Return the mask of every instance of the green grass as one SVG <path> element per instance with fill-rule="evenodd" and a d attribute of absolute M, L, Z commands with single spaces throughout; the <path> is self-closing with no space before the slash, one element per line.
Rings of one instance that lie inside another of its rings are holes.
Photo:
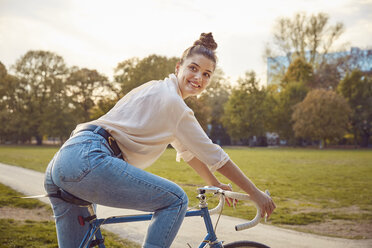
<path fill-rule="evenodd" d="M 18 198 L 23 195 L 2 184 L 0 184 L 0 207 L 12 207 L 30 209 L 41 208 L 46 206 L 46 205 L 38 200 L 34 199 L 28 199 Z"/>
<path fill-rule="evenodd" d="M 13 248 L 24 247 L 30 247 L 37 248 L 41 247 L 46 248 L 58 248 L 57 241 L 55 231 L 54 223 L 50 221 L 43 221 L 39 222 L 35 221 L 17 221 L 10 219 L 0 219 L 0 233 L 1 231 L 0 239 L 1 247 Z"/>
<path fill-rule="evenodd" d="M 372 195 L 371 191 L 372 185 L 372 150 L 347 150 L 284 148 L 275 149 L 259 148 L 227 148 L 225 150 L 235 162 L 255 183 L 262 190 L 269 189 L 277 205 L 277 209 L 270 219 L 272 224 L 288 224 L 305 225 L 311 223 L 337 219 L 363 220 L 372 221 Z M 196 206 L 195 191 L 196 187 L 204 185 L 202 179 L 188 166 L 183 162 L 179 163 L 175 162 L 175 151 L 168 148 L 158 161 L 146 170 L 176 182 L 184 188 L 190 199 L 190 206 Z M 54 147 L 16 146 L 0 146 L 0 162 L 26 167 L 43 172 L 49 161 L 58 149 Z M 226 208 L 224 214 L 245 218 L 249 218 L 254 214 L 254 207 L 245 207 L 247 203 L 241 203 L 238 209 Z M 363 211 L 355 213 L 349 213 L 346 208 L 355 206 Z M 217 173 L 216 174 L 220 180 L 227 183 L 226 179 Z"/>
<path fill-rule="evenodd" d="M 58 147 L 52 146 L 0 146 L 0 162 L 11 165 L 15 165 L 26 168 L 32 169 L 37 171 L 44 172 L 47 165 L 49 161 L 58 150 Z"/>
<path fill-rule="evenodd" d="M 321 150 L 284 148 L 276 149 L 258 148 L 250 149 L 224 149 L 233 160 L 255 183 L 262 190 L 269 189 L 278 207 L 271 219 L 272 224 L 293 224 L 302 225 L 324 221 L 328 219 L 340 219 L 344 216 L 349 216 L 354 220 L 361 220 L 365 219 L 372 221 L 372 175 L 372 152 L 368 150 Z M 203 181 L 184 163 L 179 164 L 174 162 L 175 154 L 173 150 L 169 150 L 148 170 L 154 173 L 174 180 L 183 185 L 191 200 L 191 205 L 196 203 L 194 197 L 195 187 L 186 185 L 194 184 L 203 186 Z M 243 218 L 247 216 L 247 209 L 243 208 L 232 209 L 226 208 L 223 213 Z M 352 207 L 356 206 L 369 213 L 358 213 L 350 215 L 346 212 L 342 212 L 342 208 Z M 221 181 L 228 182 L 224 178 L 217 174 Z M 338 215 L 331 214 L 339 210 L 341 211 Z M 253 216 L 252 212 L 248 216 Z"/>
<path fill-rule="evenodd" d="M 0 247 L 9 248 L 18 248 L 22 247 L 39 248 L 58 248 L 55 227 L 55 223 L 52 221 L 37 221 L 27 220 L 0 219 Z M 52 215 L 52 211 L 49 206 L 35 199 L 24 199 L 20 198 L 21 194 L 4 185 L 0 184 L 0 212 L 2 207 L 24 208 L 29 209 L 38 209 L 43 208 Z M 105 246 L 117 248 L 121 247 L 139 248 L 139 245 L 130 241 L 121 239 L 117 235 L 103 230 L 103 234 L 105 238 Z"/>

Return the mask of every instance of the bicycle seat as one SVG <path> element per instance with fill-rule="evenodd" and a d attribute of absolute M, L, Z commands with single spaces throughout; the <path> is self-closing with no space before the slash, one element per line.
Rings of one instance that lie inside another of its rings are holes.
<path fill-rule="evenodd" d="M 56 197 L 57 197 L 69 203 L 74 204 L 80 206 L 86 207 L 87 206 L 92 205 L 92 203 L 84 200 L 75 196 L 68 192 L 60 188 L 59 188 L 57 192 Z"/>

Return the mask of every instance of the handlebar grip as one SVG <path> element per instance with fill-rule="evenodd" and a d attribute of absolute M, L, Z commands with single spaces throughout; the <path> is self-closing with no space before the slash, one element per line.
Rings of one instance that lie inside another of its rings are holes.
<path fill-rule="evenodd" d="M 261 218 L 261 210 L 259 206 L 254 202 L 257 210 L 256 215 L 252 220 L 247 222 L 247 223 L 240 224 L 235 226 L 235 230 L 238 231 L 244 230 L 255 226 L 260 222 Z M 227 191 L 225 191 L 225 196 L 240 200 L 250 200 L 252 199 L 248 196 L 250 195 L 235 192 Z"/>
<path fill-rule="evenodd" d="M 221 194 L 220 197 L 218 205 L 214 208 L 209 210 L 209 214 L 211 215 L 215 214 L 219 214 L 221 212 L 224 205 L 225 199 L 224 195 Z"/>
<path fill-rule="evenodd" d="M 220 193 L 220 200 L 218 205 L 213 209 L 209 210 L 209 213 L 212 214 L 220 213 L 225 201 L 225 197 L 227 197 L 239 200 L 251 200 L 250 196 L 246 194 L 236 192 L 228 191 L 223 190 L 215 187 L 207 188 L 207 187 L 202 189 L 213 192 L 217 192 Z M 253 201 L 257 210 L 256 215 L 252 220 L 242 224 L 236 225 L 235 228 L 236 231 L 239 231 L 250 228 L 255 226 L 260 222 L 261 218 L 261 208 Z M 270 193 L 266 189 L 265 193 L 270 196 Z"/>
<path fill-rule="evenodd" d="M 255 204 L 257 209 L 256 216 L 250 221 L 246 223 L 236 225 L 235 228 L 236 231 L 239 231 L 254 227 L 255 226 L 260 222 L 261 218 L 261 211 L 258 205 L 256 204 Z"/>

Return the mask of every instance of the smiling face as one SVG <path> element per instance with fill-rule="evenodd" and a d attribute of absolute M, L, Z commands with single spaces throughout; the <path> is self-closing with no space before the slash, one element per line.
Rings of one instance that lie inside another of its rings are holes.
<path fill-rule="evenodd" d="M 176 67 L 176 74 L 183 99 L 184 99 L 190 96 L 194 96 L 200 94 L 207 86 L 212 76 L 215 67 L 215 63 L 211 60 L 202 55 L 196 54 L 184 60 L 182 64 L 178 63 Z"/>

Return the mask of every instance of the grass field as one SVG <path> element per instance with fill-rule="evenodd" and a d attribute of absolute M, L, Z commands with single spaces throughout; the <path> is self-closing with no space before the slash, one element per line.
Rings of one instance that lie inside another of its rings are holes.
<path fill-rule="evenodd" d="M 225 150 L 230 156 L 255 183 L 262 190 L 269 189 L 273 198 L 278 206 L 270 221 L 270 224 L 300 227 L 315 224 L 319 225 L 327 223 L 340 221 L 365 225 L 372 227 L 372 150 L 329 150 L 282 148 L 269 149 L 265 148 L 226 148 Z M 156 163 L 146 170 L 176 182 L 184 188 L 190 199 L 190 206 L 196 205 L 195 192 L 196 187 L 204 184 L 197 174 L 183 162 L 179 163 L 175 162 L 175 153 L 174 149 L 168 149 Z M 57 150 L 57 147 L 40 147 L 0 146 L 0 162 L 21 166 L 43 172 L 49 161 Z M 224 214 L 245 218 L 251 217 L 253 213 L 253 208 L 245 207 L 246 203 L 241 203 L 237 209 L 225 208 Z M 353 232 L 348 236 L 346 229 L 344 234 L 338 234 L 328 233 L 328 235 L 344 236 L 354 238 L 365 238 L 369 236 L 364 233 Z M 221 181 L 228 182 L 217 173 Z M 303 229 L 306 231 L 315 231 Z"/>
<path fill-rule="evenodd" d="M 31 220 L 26 217 L 22 220 L 5 217 L 0 214 L 1 218 L 0 219 L 0 247 L 7 248 L 25 247 L 40 248 L 58 248 L 54 222 L 55 221 L 47 220 L 43 220 L 39 221 Z M 30 219 L 34 215 L 32 211 L 37 212 L 36 214 L 45 213 L 51 217 L 53 214 L 51 208 L 47 205 L 35 199 L 22 199 L 17 197 L 22 195 L 21 194 L 0 183 L 0 212 L 5 208 L 13 208 L 13 213 L 25 215 L 23 210 L 27 208 Z M 139 248 L 139 245 L 126 240 L 120 239 L 117 235 L 104 231 L 105 243 L 107 247 L 112 247 L 117 248 L 122 247 L 135 248 Z"/>

